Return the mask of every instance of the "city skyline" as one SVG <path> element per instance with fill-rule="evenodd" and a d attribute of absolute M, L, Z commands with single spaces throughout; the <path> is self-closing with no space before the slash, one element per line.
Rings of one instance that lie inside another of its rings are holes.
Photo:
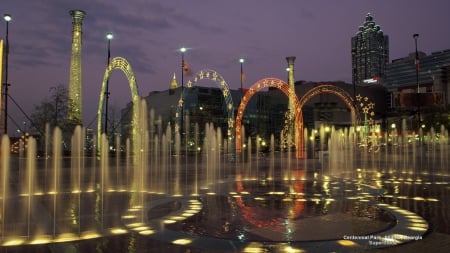
<path fill-rule="evenodd" d="M 1 0 L 1 11 L 12 16 L 9 31 L 10 52 L 9 57 L 9 72 L 10 94 L 28 114 L 48 94 L 51 87 L 61 84 L 68 87 L 72 28 L 69 11 L 76 8 L 87 12 L 83 25 L 83 37 L 82 70 L 84 123 L 86 127 L 96 127 L 89 124 L 95 119 L 101 85 L 107 62 L 107 46 L 106 33 L 113 32 L 115 37 L 111 42 L 111 57 L 121 56 L 128 60 L 134 71 L 141 96 L 146 96 L 149 92 L 168 89 L 175 72 L 179 86 L 181 79 L 181 54 L 177 51 L 182 45 L 191 49 L 185 53 L 185 59 L 194 73 L 204 68 L 213 69 L 222 75 L 233 90 L 240 87 L 240 57 L 244 57 L 245 88 L 265 77 L 287 78 L 285 56 L 296 56 L 295 67 L 295 80 L 320 81 L 331 81 L 340 80 L 351 83 L 351 40 L 369 12 L 389 37 L 390 60 L 404 57 L 414 50 L 413 34 L 420 33 L 419 50 L 428 53 L 450 49 L 450 33 L 446 33 L 450 18 L 446 13 L 450 4 L 446 0 L 433 1 L 431 5 L 426 5 L 421 1 L 396 1 L 389 5 L 364 1 L 342 1 L 338 3 L 287 1 L 276 5 L 274 1 L 199 1 L 137 1 L 127 5 L 120 1 L 84 0 L 75 2 L 42 0 L 29 2 L 24 0 L 12 1 Z M 111 105 L 121 109 L 131 99 L 127 81 L 123 73 L 116 71 L 110 77 Z M 9 113 L 19 122 L 25 117 L 11 104 Z M 5 39 L 5 20 L 0 25 L 0 38 Z"/>

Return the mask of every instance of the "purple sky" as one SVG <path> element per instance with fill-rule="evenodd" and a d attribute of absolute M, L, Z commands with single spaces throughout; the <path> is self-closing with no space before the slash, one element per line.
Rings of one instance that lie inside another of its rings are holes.
<path fill-rule="evenodd" d="M 88 12 L 83 24 L 82 66 L 83 70 L 83 106 L 85 126 L 94 127 L 96 123 L 88 125 L 95 119 L 102 80 L 106 67 L 107 49 L 106 32 L 113 32 L 115 37 L 111 44 L 112 56 L 121 56 L 128 60 L 134 71 L 140 95 L 145 96 L 151 91 L 168 89 L 174 71 L 180 81 L 181 54 L 176 50 L 183 45 L 192 49 L 185 54 L 185 58 L 194 72 L 206 68 L 215 70 L 221 74 L 233 90 L 239 87 L 240 57 L 247 58 L 244 67 L 246 87 L 265 77 L 286 78 L 286 56 L 296 56 L 295 69 L 295 80 L 322 81 L 342 80 L 351 83 L 350 42 L 368 12 L 372 13 L 376 22 L 389 38 L 391 60 L 405 56 L 414 50 L 413 33 L 420 34 L 418 49 L 427 53 L 450 49 L 450 0 L 398 0 L 392 1 L 342 0 L 338 1 L 262 0 L 170 0 L 166 1 L 144 0 L 119 1 L 115 0 L 0 0 L 0 13 L 10 13 L 13 19 L 9 27 L 10 54 L 9 59 L 9 72 L 10 94 L 28 113 L 49 94 L 50 87 L 61 84 L 68 85 L 71 48 L 72 19 L 68 13 L 70 9 L 80 9 Z M 125 76 L 119 71 L 114 71 L 110 80 L 110 105 L 121 108 L 130 100 L 130 93 Z M 17 122 L 22 122 L 24 118 L 14 104 L 10 103 L 9 112 Z M 5 23 L 2 18 L 0 25 L 0 37 L 5 38 Z"/>

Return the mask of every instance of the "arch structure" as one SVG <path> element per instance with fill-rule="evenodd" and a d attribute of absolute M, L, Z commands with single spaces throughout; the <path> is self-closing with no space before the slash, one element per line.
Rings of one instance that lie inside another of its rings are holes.
<path fill-rule="evenodd" d="M 294 129 L 303 129 L 303 121 L 301 108 L 300 103 L 294 91 L 290 87 L 290 85 L 283 81 L 277 78 L 264 78 L 257 82 L 252 85 L 244 95 L 242 99 L 237 112 L 236 123 L 235 130 L 236 128 L 236 152 L 238 153 L 242 152 L 242 121 L 245 109 L 248 103 L 253 96 L 257 92 L 262 89 L 271 87 L 276 88 L 280 90 L 293 102 L 294 108 Z M 301 138 L 302 134 L 298 134 L 296 131 L 295 136 L 297 151 L 296 155 L 299 159 L 304 156 L 303 152 L 303 148 L 299 148 L 302 140 Z"/>
<path fill-rule="evenodd" d="M 309 90 L 302 96 L 300 100 L 300 104 L 301 108 L 312 98 L 319 94 L 321 94 L 326 93 L 335 95 L 341 99 L 347 106 L 350 110 L 352 114 L 352 125 L 356 125 L 359 120 L 359 111 L 356 106 L 352 96 L 346 91 L 345 90 L 334 85 L 328 84 L 323 84 L 316 86 Z"/>
<path fill-rule="evenodd" d="M 101 136 L 103 127 L 102 118 L 103 106 L 105 97 L 106 87 L 108 81 L 111 73 L 113 70 L 118 69 L 122 71 L 126 76 L 128 81 L 132 99 L 133 107 L 132 124 L 132 139 L 133 147 L 137 137 L 138 130 L 137 128 L 138 124 L 137 124 L 139 113 L 139 105 L 140 97 L 138 93 L 138 89 L 136 84 L 136 80 L 131 66 L 125 58 L 119 57 L 114 57 L 110 62 L 105 72 L 102 84 L 97 115 L 97 150 L 100 151 L 101 147 Z"/>
<path fill-rule="evenodd" d="M 311 98 L 319 94 L 326 93 L 335 95 L 343 100 L 352 113 L 352 122 L 355 127 L 359 119 L 359 112 L 351 95 L 344 90 L 334 85 L 326 84 L 319 85 L 311 89 L 302 96 L 299 101 L 294 91 L 290 90 L 290 85 L 279 79 L 273 78 L 265 78 L 252 85 L 250 88 L 245 94 L 238 109 L 238 114 L 236 120 L 236 152 L 242 152 L 242 123 L 243 113 L 248 102 L 255 93 L 260 90 L 268 87 L 277 88 L 287 95 L 290 100 L 293 101 L 294 109 L 294 127 L 296 130 L 295 134 L 296 146 L 296 158 L 305 158 L 303 138 L 303 123 L 302 108 Z"/>
<path fill-rule="evenodd" d="M 228 85 L 222 76 L 217 72 L 213 70 L 207 69 L 203 69 L 196 73 L 192 79 L 187 82 L 187 87 L 192 88 L 198 81 L 206 79 L 214 81 L 219 87 L 222 91 L 223 96 L 225 100 L 227 113 L 227 120 L 228 126 L 227 135 L 230 140 L 234 139 L 234 107 L 232 98 L 230 90 Z M 175 130 L 179 131 L 181 120 L 181 116 L 183 104 L 186 98 L 187 93 L 183 91 L 182 96 L 178 102 L 176 117 L 176 123 Z"/>
<path fill-rule="evenodd" d="M 345 90 L 334 85 L 328 84 L 323 84 L 316 86 L 309 90 L 301 97 L 300 102 L 301 109 L 309 100 L 317 95 L 325 93 L 331 94 L 335 95 L 341 99 L 351 111 L 352 121 L 352 126 L 356 126 L 360 119 L 359 115 L 359 111 L 356 106 L 353 97 Z M 302 145 L 298 147 L 302 150 L 302 154 L 304 154 L 303 149 L 304 149 L 303 144 L 303 123 L 298 130 L 300 134 L 299 138 Z M 300 158 L 305 158 L 304 156 Z"/>

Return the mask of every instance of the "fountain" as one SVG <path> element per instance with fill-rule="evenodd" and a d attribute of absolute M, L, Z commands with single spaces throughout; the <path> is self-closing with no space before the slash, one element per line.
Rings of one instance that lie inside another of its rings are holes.
<path fill-rule="evenodd" d="M 84 129 L 76 126 L 71 139 L 71 156 L 65 157 L 62 151 L 62 132 L 57 128 L 45 138 L 45 157 L 37 156 L 36 142 L 31 136 L 18 154 L 9 154 L 9 137 L 3 135 L 1 145 L 1 221 L 1 247 L 13 252 L 31 248 L 49 252 L 61 248 L 89 252 L 89 247 L 107 251 L 136 251 L 148 244 L 171 251 L 181 248 L 203 251 L 242 252 L 313 252 L 321 249 L 349 251 L 386 247 L 422 239 L 432 229 L 449 234 L 450 221 L 443 210 L 448 210 L 449 159 L 448 152 L 448 132 L 444 127 L 417 135 L 408 135 L 406 128 L 394 129 L 386 136 L 371 135 L 368 142 L 356 128 L 304 130 L 304 145 L 309 158 L 297 159 L 291 150 L 277 151 L 273 134 L 269 142 L 270 152 L 263 154 L 258 137 L 249 136 L 243 151 L 232 159 L 229 141 L 212 123 L 203 127 L 205 133 L 201 146 L 198 123 L 185 134 L 195 142 L 190 144 L 169 124 L 165 130 L 148 128 L 147 118 L 142 116 L 139 120 L 140 131 L 136 154 L 132 154 L 130 140 L 123 147 L 116 145 L 116 154 L 112 157 L 108 148 L 102 148 L 99 156 L 87 154 L 84 149 Z M 109 147 L 108 138 L 102 134 L 99 142 L 102 147 Z M 140 104 L 141 115 L 147 115 L 145 101 Z M 154 112 L 149 112 L 150 120 L 154 119 Z"/>

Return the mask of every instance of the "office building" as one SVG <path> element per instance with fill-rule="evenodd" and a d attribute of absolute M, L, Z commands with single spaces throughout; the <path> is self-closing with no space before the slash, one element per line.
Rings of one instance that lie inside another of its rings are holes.
<path fill-rule="evenodd" d="M 389 51 L 388 36 L 384 34 L 379 25 L 374 22 L 374 19 L 369 12 L 365 18 L 365 22 L 359 28 L 355 36 L 351 40 L 352 66 L 352 83 L 355 85 L 360 85 L 369 82 L 375 82 L 384 76 L 386 66 L 389 62 Z"/>
<path fill-rule="evenodd" d="M 431 53 L 429 56 L 422 52 L 419 52 L 419 56 L 418 75 L 416 75 L 415 53 L 412 53 L 405 57 L 393 60 L 390 64 L 387 65 L 385 77 L 383 81 L 383 85 L 391 95 L 388 104 L 392 108 L 405 108 L 418 106 L 417 99 L 420 98 L 422 109 L 426 107 L 444 107 L 450 104 L 450 99 L 449 94 L 450 90 L 450 50 L 445 50 Z"/>

